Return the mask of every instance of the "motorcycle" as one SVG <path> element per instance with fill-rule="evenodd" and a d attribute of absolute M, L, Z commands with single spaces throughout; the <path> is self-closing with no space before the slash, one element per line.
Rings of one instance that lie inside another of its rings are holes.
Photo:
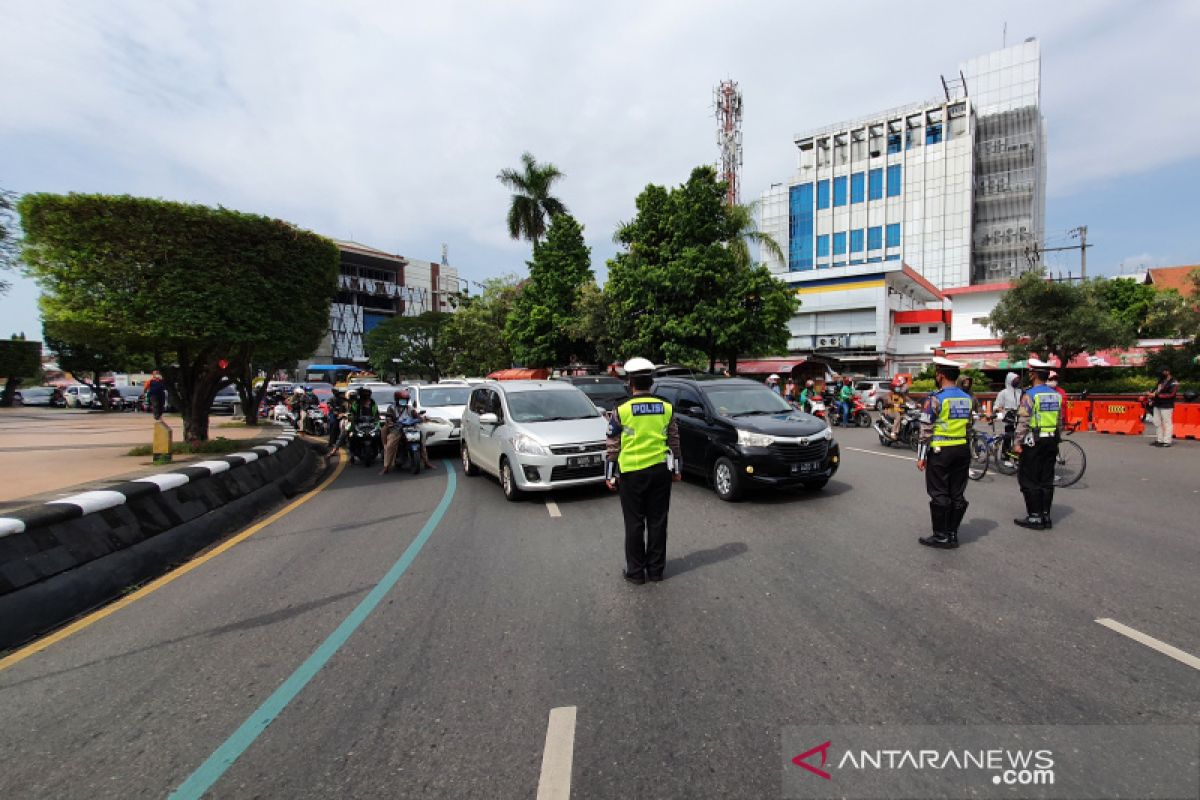
<path fill-rule="evenodd" d="M 303 411 L 303 431 L 308 434 L 319 437 L 326 437 L 328 433 L 327 416 L 318 406 L 312 406 Z"/>
<path fill-rule="evenodd" d="M 354 422 L 345 422 L 350 426 L 349 440 L 348 444 L 351 464 L 357 461 L 367 467 L 371 466 L 381 450 L 381 440 L 378 421 L 364 418 Z"/>
<path fill-rule="evenodd" d="M 422 464 L 421 451 L 422 433 L 419 427 L 420 420 L 416 418 L 401 419 L 399 423 L 405 452 L 412 474 L 419 474 Z"/>
<path fill-rule="evenodd" d="M 893 444 L 906 445 L 914 451 L 918 450 L 920 430 L 920 409 L 911 404 L 907 404 L 904 411 L 904 418 L 901 424 L 897 439 L 892 439 L 891 435 L 894 418 L 886 412 L 881 415 L 874 425 L 881 444 L 890 448 Z"/>
<path fill-rule="evenodd" d="M 828 424 L 827 412 L 825 403 L 823 398 L 816 397 L 808 400 L 808 413 L 819 418 Z"/>
<path fill-rule="evenodd" d="M 851 419 L 853 425 L 863 428 L 871 426 L 871 418 L 862 399 L 856 395 L 852 398 Z M 831 424 L 837 426 L 842 424 L 840 405 L 832 405 Z"/>

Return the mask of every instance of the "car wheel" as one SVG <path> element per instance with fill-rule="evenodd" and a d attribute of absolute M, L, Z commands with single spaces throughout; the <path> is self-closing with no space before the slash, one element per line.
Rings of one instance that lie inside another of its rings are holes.
<path fill-rule="evenodd" d="M 720 499 L 730 502 L 740 499 L 742 492 L 742 480 L 733 462 L 728 457 L 721 457 L 714 463 L 712 479 L 714 490 Z"/>
<path fill-rule="evenodd" d="M 462 468 L 465 475 L 473 477 L 479 475 L 479 469 L 471 460 L 468 450 L 464 442 L 460 449 Z"/>
<path fill-rule="evenodd" d="M 802 484 L 805 489 L 814 490 L 818 490 L 822 489 L 827 485 L 829 478 L 804 481 Z"/>
<path fill-rule="evenodd" d="M 500 466 L 500 482 L 505 498 L 510 501 L 516 501 L 520 499 L 521 491 L 517 488 L 510 464 L 507 459 L 502 459 Z"/>

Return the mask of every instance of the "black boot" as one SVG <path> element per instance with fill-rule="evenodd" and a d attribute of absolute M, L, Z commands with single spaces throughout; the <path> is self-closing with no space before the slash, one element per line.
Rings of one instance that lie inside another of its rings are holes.
<path fill-rule="evenodd" d="M 1035 530 L 1041 530 L 1046 528 L 1041 514 L 1035 514 L 1031 513 L 1024 518 L 1015 518 L 1013 521 L 1015 525 L 1025 528 Z"/>
<path fill-rule="evenodd" d="M 941 549 L 952 549 L 957 547 L 957 537 L 950 533 L 949 528 L 954 511 L 953 507 L 937 505 L 931 502 L 930 507 L 932 534 L 927 537 L 918 538 L 919 543 L 923 545 Z"/>
<path fill-rule="evenodd" d="M 1041 518 L 1045 529 L 1052 529 L 1053 525 L 1051 517 L 1051 510 L 1054 494 L 1054 488 L 1043 490 L 1042 494 L 1041 513 Z"/>
<path fill-rule="evenodd" d="M 1026 507 L 1026 518 L 1015 518 L 1013 521 L 1015 525 L 1029 529 L 1040 530 L 1044 528 L 1041 515 L 1041 491 L 1022 489 Z"/>
<path fill-rule="evenodd" d="M 969 506 L 969 502 L 963 500 L 959 506 L 954 506 L 951 515 L 950 532 L 957 541 L 957 534 L 962 521 Z"/>

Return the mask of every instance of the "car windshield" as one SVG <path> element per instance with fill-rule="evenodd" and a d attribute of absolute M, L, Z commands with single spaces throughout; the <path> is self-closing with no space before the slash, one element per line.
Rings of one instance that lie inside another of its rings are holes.
<path fill-rule="evenodd" d="M 576 391 L 550 390 L 533 390 L 508 393 L 508 405 L 513 421 L 528 423 L 589 418 L 597 417 L 599 413 L 585 395 Z"/>
<path fill-rule="evenodd" d="M 623 385 L 608 383 L 586 383 L 577 385 L 581 390 L 591 398 L 602 399 L 607 399 L 622 398 L 628 396 L 628 392 Z"/>
<path fill-rule="evenodd" d="M 19 390 L 23 397 L 29 398 L 30 397 L 38 397 L 47 396 L 51 394 L 53 390 L 42 388 L 29 388 Z"/>
<path fill-rule="evenodd" d="M 463 406 L 467 404 L 471 391 L 469 386 L 448 386 L 446 387 L 437 387 L 423 388 L 419 390 L 419 398 L 422 405 L 428 407 L 455 406 Z"/>
<path fill-rule="evenodd" d="M 728 417 L 747 416 L 758 414 L 769 414 L 786 413 L 793 410 L 789 404 L 765 386 L 730 385 L 724 386 L 705 387 L 705 394 L 720 415 Z"/>

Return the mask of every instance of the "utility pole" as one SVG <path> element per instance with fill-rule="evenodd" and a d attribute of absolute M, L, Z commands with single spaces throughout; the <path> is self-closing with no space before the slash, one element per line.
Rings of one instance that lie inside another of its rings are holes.
<path fill-rule="evenodd" d="M 1081 264 L 1081 281 L 1086 280 L 1086 250 L 1088 246 L 1086 242 L 1087 230 L 1087 226 L 1079 226 L 1077 230 L 1079 234 L 1080 242 Z"/>
<path fill-rule="evenodd" d="M 1031 266 L 1040 261 L 1042 253 L 1075 250 L 1079 250 L 1081 254 L 1081 270 L 1080 281 L 1086 281 L 1086 248 L 1093 246 L 1087 243 L 1087 226 L 1080 226 L 1067 232 L 1070 238 L 1076 238 L 1080 239 L 1080 244 L 1059 247 L 1045 248 L 1040 248 L 1036 245 L 1026 251 L 1026 256 Z"/>

